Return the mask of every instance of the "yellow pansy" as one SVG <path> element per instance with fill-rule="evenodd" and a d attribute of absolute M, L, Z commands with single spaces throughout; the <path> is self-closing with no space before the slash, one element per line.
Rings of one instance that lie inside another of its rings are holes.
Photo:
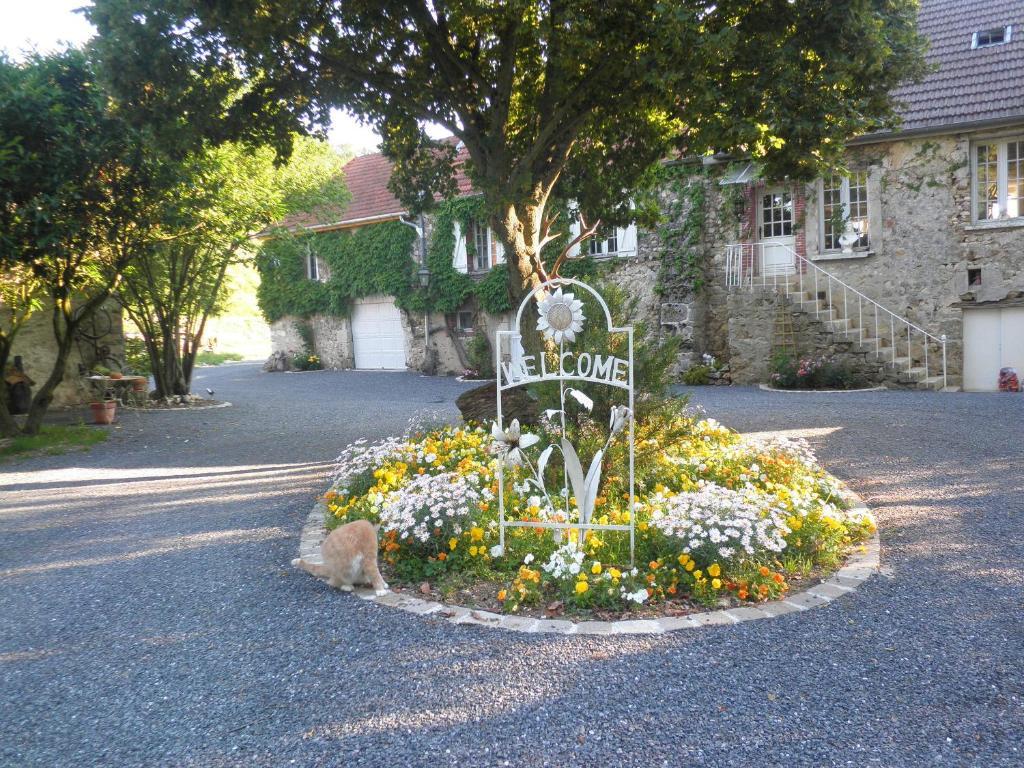
<path fill-rule="evenodd" d="M 449 545 L 451 550 L 455 550 L 457 547 L 458 543 L 458 539 L 454 537 L 452 537 L 449 541 Z"/>
<path fill-rule="evenodd" d="M 708 574 L 712 577 L 717 577 L 720 575 L 721 571 L 720 567 L 718 563 L 713 563 L 707 570 Z"/>
<path fill-rule="evenodd" d="M 583 581 L 578 581 L 575 587 L 575 593 L 581 595 L 585 593 L 589 590 L 589 586 L 587 582 Z"/>

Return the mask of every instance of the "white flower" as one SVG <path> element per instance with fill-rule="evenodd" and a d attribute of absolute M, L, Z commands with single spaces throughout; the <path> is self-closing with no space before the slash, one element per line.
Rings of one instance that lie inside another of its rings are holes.
<path fill-rule="evenodd" d="M 525 556 L 523 561 L 525 565 L 528 565 L 533 562 L 534 558 L 534 557 L 533 553 L 529 553 Z"/>
<path fill-rule="evenodd" d="M 523 462 L 522 450 L 539 442 L 539 437 L 531 434 L 522 434 L 518 419 L 514 419 L 506 430 L 502 430 L 497 422 L 493 422 L 491 433 L 495 443 L 501 451 L 503 460 L 510 466 L 515 466 Z"/>
<path fill-rule="evenodd" d="M 489 550 L 491 557 L 499 557 L 504 554 L 503 547 L 499 544 L 492 546 Z"/>
<path fill-rule="evenodd" d="M 583 305 L 572 293 L 563 293 L 560 286 L 552 293 L 546 295 L 538 304 L 539 319 L 537 325 L 537 329 L 557 343 L 564 341 L 573 342 L 583 326 L 584 316 L 582 309 Z"/>
<path fill-rule="evenodd" d="M 631 416 L 631 411 L 627 406 L 617 405 L 611 408 L 610 413 L 610 423 L 609 425 L 611 434 L 614 435 L 621 431 L 628 422 Z"/>

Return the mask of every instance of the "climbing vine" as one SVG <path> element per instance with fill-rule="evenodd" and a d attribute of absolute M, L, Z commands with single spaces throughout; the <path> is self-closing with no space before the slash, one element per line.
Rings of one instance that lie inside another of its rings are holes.
<path fill-rule="evenodd" d="M 706 186 L 706 173 L 702 166 L 696 170 L 691 166 L 679 164 L 664 167 L 662 171 L 662 187 L 669 196 L 670 202 L 665 213 L 665 223 L 658 229 L 662 245 L 661 265 L 656 290 L 660 293 L 665 293 L 669 279 L 684 279 L 696 293 L 704 286 L 702 235 L 706 222 L 707 191 Z"/>
<path fill-rule="evenodd" d="M 346 315 L 354 299 L 378 293 L 394 296 L 398 305 L 405 308 L 413 308 L 415 263 L 412 256 L 415 232 L 398 222 L 387 222 L 358 229 L 301 235 L 282 233 L 262 245 L 256 259 L 261 278 L 257 296 L 263 312 L 270 322 L 290 314 L 305 318 L 315 314 Z M 328 266 L 329 278 L 324 282 L 307 279 L 306 259 L 310 251 L 320 257 Z"/>

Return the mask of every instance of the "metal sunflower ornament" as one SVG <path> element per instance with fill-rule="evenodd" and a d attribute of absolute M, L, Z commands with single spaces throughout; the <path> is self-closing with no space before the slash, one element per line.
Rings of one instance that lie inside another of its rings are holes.
<path fill-rule="evenodd" d="M 546 295 L 538 303 L 539 318 L 537 324 L 537 329 L 558 344 L 563 341 L 574 342 L 577 334 L 582 330 L 585 318 L 582 309 L 584 304 L 575 298 L 574 293 L 564 293 L 560 287 L 553 292 Z"/>

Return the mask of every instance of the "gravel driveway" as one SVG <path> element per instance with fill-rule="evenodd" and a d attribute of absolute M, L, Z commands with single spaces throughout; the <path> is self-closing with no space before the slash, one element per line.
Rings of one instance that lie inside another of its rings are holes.
<path fill-rule="evenodd" d="M 421 408 L 445 409 L 465 384 L 407 374 L 336 372 L 267 376 L 250 364 L 201 370 L 196 391 L 212 386 L 233 408 L 189 413 L 127 414 L 112 440 L 88 452 L 0 465 L 0 766 L 484 766 L 741 766 L 904 765 L 1019 766 L 1024 762 L 1024 447 L 1024 397 L 922 393 L 791 395 L 740 389 L 692 389 L 692 398 L 720 420 L 742 430 L 806 429 L 826 465 L 862 495 L 879 517 L 885 574 L 823 609 L 777 619 L 656 636 L 596 637 L 530 636 L 444 623 L 365 603 L 290 569 L 302 520 L 327 479 L 331 460 L 351 439 L 396 433 Z"/>

